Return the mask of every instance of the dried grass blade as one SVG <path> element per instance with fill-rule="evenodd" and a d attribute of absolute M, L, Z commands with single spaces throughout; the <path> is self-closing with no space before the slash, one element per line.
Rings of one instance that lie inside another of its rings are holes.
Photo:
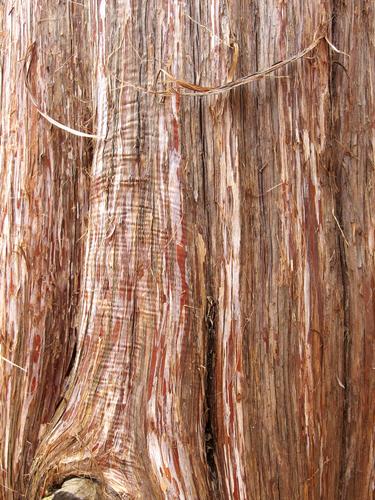
<path fill-rule="evenodd" d="M 326 37 L 324 37 L 325 40 L 331 49 L 335 52 L 339 54 L 345 55 L 346 57 L 350 57 L 350 55 L 342 51 L 341 51 L 335 47 L 331 41 Z"/>
<path fill-rule="evenodd" d="M 12 366 L 17 368 L 26 373 L 27 373 L 27 370 L 21 366 L 15 363 L 1 355 L 0 354 L 0 359 Z"/>
<path fill-rule="evenodd" d="M 233 56 L 232 63 L 230 69 L 228 73 L 228 77 L 227 82 L 229 83 L 233 81 L 234 80 L 234 76 L 237 68 L 239 55 L 239 47 L 237 43 L 233 42 L 231 47 L 233 48 Z"/>
<path fill-rule="evenodd" d="M 35 54 L 35 41 L 29 48 L 26 55 L 24 64 L 23 68 L 24 72 L 24 78 L 25 86 L 27 90 L 29 96 L 32 103 L 39 113 L 42 116 L 50 123 L 55 126 L 69 133 L 79 137 L 95 139 L 100 139 L 101 137 L 97 135 L 84 132 L 74 129 L 58 121 L 51 117 L 41 109 L 36 100 L 31 90 L 30 79 L 30 69 L 34 54 Z"/>
<path fill-rule="evenodd" d="M 178 79 L 176 78 L 165 70 L 161 68 L 161 72 L 165 74 L 171 81 L 177 84 L 181 87 L 191 90 L 204 93 L 207 92 L 213 88 L 209 87 L 206 87 L 200 86 L 184 80 Z M 198 95 L 195 92 L 194 95 Z"/>
<path fill-rule="evenodd" d="M 311 51 L 319 44 L 322 39 L 326 40 L 326 36 L 321 36 L 316 39 L 307 47 L 298 53 L 284 60 L 278 62 L 269 67 L 257 72 L 227 83 L 217 87 L 211 88 L 209 90 L 194 92 L 182 92 L 181 95 L 203 96 L 212 95 L 216 95 L 228 92 L 236 88 L 261 79 L 278 70 L 302 58 Z M 183 88 L 188 88 L 187 82 L 184 82 Z M 173 80 L 177 83 L 181 81 L 177 79 Z"/>

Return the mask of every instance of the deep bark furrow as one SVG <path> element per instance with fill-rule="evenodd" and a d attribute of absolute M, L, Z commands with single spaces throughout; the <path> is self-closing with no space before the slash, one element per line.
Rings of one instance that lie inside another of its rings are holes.
<path fill-rule="evenodd" d="M 205 323 L 207 335 L 206 356 L 205 369 L 206 375 L 205 396 L 206 408 L 205 440 L 206 460 L 211 482 L 212 493 L 216 498 L 219 494 L 219 488 L 217 468 L 216 462 L 217 450 L 214 421 L 214 413 L 216 392 L 215 387 L 215 361 L 216 339 L 216 326 L 217 304 L 215 300 L 212 296 L 208 295 L 206 309 Z"/>

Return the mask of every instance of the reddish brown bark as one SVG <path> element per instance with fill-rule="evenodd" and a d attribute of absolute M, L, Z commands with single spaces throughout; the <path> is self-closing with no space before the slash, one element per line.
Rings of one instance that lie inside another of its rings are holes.
<path fill-rule="evenodd" d="M 0 498 L 21 498 L 31 481 L 29 474 L 38 441 L 46 430 L 61 398 L 76 336 L 75 328 L 83 229 L 87 204 L 87 169 L 91 163 L 89 145 L 47 124 L 30 104 L 22 78 L 23 59 L 30 43 L 35 40 L 39 50 L 31 68 L 34 90 L 46 110 L 56 118 L 78 128 L 89 118 L 87 102 L 90 94 L 90 73 L 87 58 L 82 10 L 72 5 L 53 6 L 49 1 L 21 2 L 1 2 L 2 34 L 1 69 L 1 169 L 0 192 L 1 222 L 1 292 L 0 323 L 1 358 L 0 367 L 1 393 L 1 451 Z M 6 359 L 21 367 L 14 367 Z"/>
<path fill-rule="evenodd" d="M 345 60 L 345 68 L 336 63 L 332 69 L 333 161 L 337 169 L 338 192 L 336 198 L 337 210 L 348 245 L 341 237 L 340 252 L 344 306 L 344 336 L 342 340 L 343 357 L 341 370 L 344 387 L 344 397 L 342 419 L 339 495 L 343 498 L 370 498 L 374 493 L 374 425 L 375 421 L 374 384 L 374 327 L 375 323 L 374 238 L 374 146 L 375 106 L 373 84 L 375 69 L 374 54 L 375 10 L 373 2 L 351 3 L 337 2 L 333 31 L 334 41 L 351 56 Z"/>
<path fill-rule="evenodd" d="M 374 5 L 369 1 L 289 1 L 104 1 L 60 2 L 57 7 L 47 0 L 2 4 L 0 176 L 1 237 L 1 466 L 0 499 L 49 496 L 69 477 L 86 477 L 92 481 L 63 487 L 92 498 L 367 499 L 373 494 L 374 362 L 374 221 L 372 216 L 374 171 Z M 285 60 L 314 43 L 315 47 L 302 57 L 257 81 L 217 95 L 188 96 L 183 93 L 211 89 Z M 62 124 L 99 136 L 95 141 L 75 137 L 49 124 L 32 105 L 22 76 L 23 58 L 34 40 L 36 49 L 29 63 L 30 89 L 42 109 Z M 335 52 L 323 36 L 351 57 Z"/>

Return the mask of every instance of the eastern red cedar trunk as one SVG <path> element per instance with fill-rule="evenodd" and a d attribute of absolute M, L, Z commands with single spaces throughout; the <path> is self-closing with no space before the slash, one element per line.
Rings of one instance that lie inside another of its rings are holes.
<path fill-rule="evenodd" d="M 1 5 L 1 129 L 0 133 L 1 285 L 1 442 L 0 499 L 38 499 L 59 489 L 68 478 L 86 478 L 75 498 L 371 499 L 374 488 L 374 244 L 374 89 L 374 3 L 366 0 L 304 2 L 299 0 L 123 1 L 3 1 Z M 190 96 L 186 92 L 216 87 L 285 60 L 316 41 L 316 46 L 303 57 L 258 81 L 215 95 Z M 35 110 L 30 91 L 46 114 L 71 128 L 96 135 L 96 139 L 79 138 L 51 124 Z M 336 53 L 323 36 L 349 56 Z M 22 74 L 28 66 L 29 90 Z"/>

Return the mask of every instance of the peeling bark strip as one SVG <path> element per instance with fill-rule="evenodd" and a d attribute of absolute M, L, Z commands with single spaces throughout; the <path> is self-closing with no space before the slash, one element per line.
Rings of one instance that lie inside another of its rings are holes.
<path fill-rule="evenodd" d="M 28 92 L 28 95 L 32 103 L 42 117 L 46 119 L 48 122 L 64 131 L 79 137 L 98 139 L 99 137 L 95 135 L 80 131 L 74 129 L 61 123 L 53 118 L 43 111 L 37 102 L 35 98 L 31 89 L 31 85 L 30 78 L 31 68 L 36 51 L 36 45 L 34 41 L 27 50 L 26 56 L 24 58 L 25 60 L 23 68 L 25 86 Z"/>
<path fill-rule="evenodd" d="M 6 0 L 0 4 L 1 39 L 0 220 L 0 383 L 0 500 L 85 498 L 226 499 L 370 499 L 375 483 L 373 464 L 375 283 L 374 164 L 374 4 L 370 0 L 356 1 L 199 0 L 61 0 Z M 37 51 L 24 60 L 34 40 Z M 335 46 L 351 56 L 335 53 Z"/>

